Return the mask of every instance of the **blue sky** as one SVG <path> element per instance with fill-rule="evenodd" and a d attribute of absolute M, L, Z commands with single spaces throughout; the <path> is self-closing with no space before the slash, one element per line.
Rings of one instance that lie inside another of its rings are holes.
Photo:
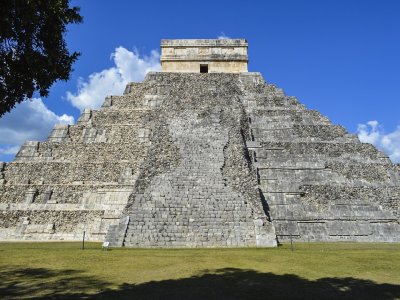
<path fill-rule="evenodd" d="M 373 143 L 390 155 L 392 160 L 400 162 L 400 1 L 343 0 L 307 1 L 293 0 L 265 1 L 117 1 L 76 0 L 71 3 L 80 7 L 85 23 L 70 26 L 66 39 L 70 49 L 82 53 L 68 82 L 58 82 L 53 86 L 47 99 L 36 99 L 32 102 L 21 105 L 0 120 L 0 160 L 9 161 L 20 144 L 27 139 L 44 140 L 55 123 L 76 121 L 82 108 L 88 106 L 97 107 L 106 94 L 121 94 L 126 82 L 132 80 L 140 81 L 147 70 L 157 70 L 160 38 L 216 38 L 222 35 L 233 38 L 246 38 L 249 43 L 249 71 L 260 71 L 267 82 L 276 84 L 289 95 L 295 96 L 309 108 L 318 110 L 337 124 L 344 125 L 351 133 L 358 133 L 361 140 Z"/>

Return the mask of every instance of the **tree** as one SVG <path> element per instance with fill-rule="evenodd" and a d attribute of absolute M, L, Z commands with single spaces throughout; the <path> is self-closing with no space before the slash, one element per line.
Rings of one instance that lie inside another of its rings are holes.
<path fill-rule="evenodd" d="M 51 85 L 58 80 L 68 80 L 72 69 L 72 65 L 81 53 L 76 52 L 70 53 L 66 46 L 64 35 L 66 31 L 66 26 L 71 23 L 81 23 L 83 19 L 79 13 L 80 7 L 70 7 L 69 0 L 0 0 L 0 116 L 11 110 L 15 104 L 32 97 L 35 92 L 39 92 L 41 97 L 48 96 Z"/>

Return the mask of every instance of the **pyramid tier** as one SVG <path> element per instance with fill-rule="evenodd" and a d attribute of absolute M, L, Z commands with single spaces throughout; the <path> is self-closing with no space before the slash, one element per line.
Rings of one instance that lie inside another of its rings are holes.
<path fill-rule="evenodd" d="M 247 108 L 251 122 L 252 140 L 248 142 L 257 171 L 258 180 L 269 205 L 271 217 L 279 240 L 293 238 L 303 241 L 376 241 L 395 242 L 400 240 L 398 232 L 400 228 L 398 220 L 400 179 L 398 170 L 383 153 L 379 152 L 371 145 L 360 143 L 356 136 L 348 134 L 344 128 L 330 124 L 329 120 L 317 113 L 296 108 L 295 99 L 284 95 L 273 86 L 262 89 L 257 87 L 259 80 L 254 80 L 255 84 L 246 86 L 252 94 L 259 93 L 254 104 Z"/>
<path fill-rule="evenodd" d="M 0 210 L 6 217 L 0 225 L 0 239 L 79 239 L 84 231 L 91 240 L 109 241 L 111 246 L 144 247 L 195 247 L 274 246 L 277 240 L 296 239 L 300 241 L 360 241 L 399 242 L 400 171 L 388 157 L 371 145 L 360 143 L 357 137 L 314 110 L 309 110 L 295 98 L 286 96 L 282 90 L 265 82 L 260 73 L 220 74 L 149 73 L 143 83 L 128 83 L 123 96 L 108 96 L 99 110 L 84 109 L 76 125 L 56 125 L 46 142 L 28 142 L 23 145 L 14 162 L 0 165 Z"/>

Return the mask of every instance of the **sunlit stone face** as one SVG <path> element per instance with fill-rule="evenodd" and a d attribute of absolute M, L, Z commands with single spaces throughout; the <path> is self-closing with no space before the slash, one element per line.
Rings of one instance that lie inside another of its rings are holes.
<path fill-rule="evenodd" d="M 161 40 L 161 64 L 163 72 L 201 73 L 235 73 L 248 72 L 248 59 L 247 50 L 248 44 L 246 40 L 242 39 L 210 39 L 192 40 Z"/>

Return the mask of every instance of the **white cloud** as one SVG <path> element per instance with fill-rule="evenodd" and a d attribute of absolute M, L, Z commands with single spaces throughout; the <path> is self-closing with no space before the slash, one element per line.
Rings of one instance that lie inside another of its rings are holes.
<path fill-rule="evenodd" d="M 150 55 L 141 57 L 137 51 L 129 51 L 122 47 L 117 47 L 111 56 L 115 66 L 100 72 L 93 73 L 85 80 L 81 78 L 78 84 L 78 92 L 75 94 L 67 91 L 67 98 L 71 104 L 81 110 L 87 107 L 92 108 L 96 108 L 100 107 L 106 96 L 114 94 L 122 94 L 127 83 L 134 81 L 142 81 L 148 71 L 160 71 L 159 54 L 157 51 L 151 51 Z M 17 105 L 15 109 L 3 116 L 0 120 L 0 160 L 8 160 L 17 153 L 21 144 L 28 140 L 44 140 L 50 133 L 54 125 L 59 123 L 64 124 L 74 124 L 74 117 L 65 114 L 61 115 L 57 115 L 46 107 L 42 100 L 38 98 L 34 98 Z"/>
<path fill-rule="evenodd" d="M 11 112 L 4 115 L 0 120 L 0 160 L 2 159 L 2 155 L 10 155 L 14 154 L 18 151 L 21 144 L 27 140 L 43 140 L 50 134 L 51 130 L 55 124 L 74 124 L 74 117 L 64 114 L 60 116 L 49 110 L 40 98 L 32 98 L 34 99 L 24 101 L 16 106 Z"/>
<path fill-rule="evenodd" d="M 115 66 L 101 71 L 93 73 L 85 80 L 81 78 L 78 84 L 78 92 L 75 94 L 67 91 L 67 100 L 69 100 L 73 106 L 81 110 L 85 108 L 99 108 L 102 104 L 106 96 L 122 94 L 126 84 L 133 81 L 137 82 L 143 80 L 146 74 L 150 71 L 159 71 L 161 68 L 159 61 L 160 56 L 158 52 L 154 50 L 147 56 L 140 57 L 138 50 L 130 51 L 120 46 L 111 54 L 111 58 L 114 62 Z"/>
<path fill-rule="evenodd" d="M 382 126 L 380 126 L 378 121 L 370 121 L 365 124 L 359 124 L 357 131 L 358 136 L 361 142 L 370 143 L 374 145 L 379 149 L 383 151 L 390 157 L 392 161 L 396 163 L 400 163 L 400 126 L 397 127 L 395 131 L 386 134 Z"/>
<path fill-rule="evenodd" d="M 14 155 L 19 151 L 20 147 L 21 146 L 3 146 L 5 147 L 0 147 L 0 156 L 3 155 Z"/>
<path fill-rule="evenodd" d="M 221 39 L 230 39 L 230 37 L 226 36 L 224 32 L 220 32 L 222 33 L 216 38 Z"/>

